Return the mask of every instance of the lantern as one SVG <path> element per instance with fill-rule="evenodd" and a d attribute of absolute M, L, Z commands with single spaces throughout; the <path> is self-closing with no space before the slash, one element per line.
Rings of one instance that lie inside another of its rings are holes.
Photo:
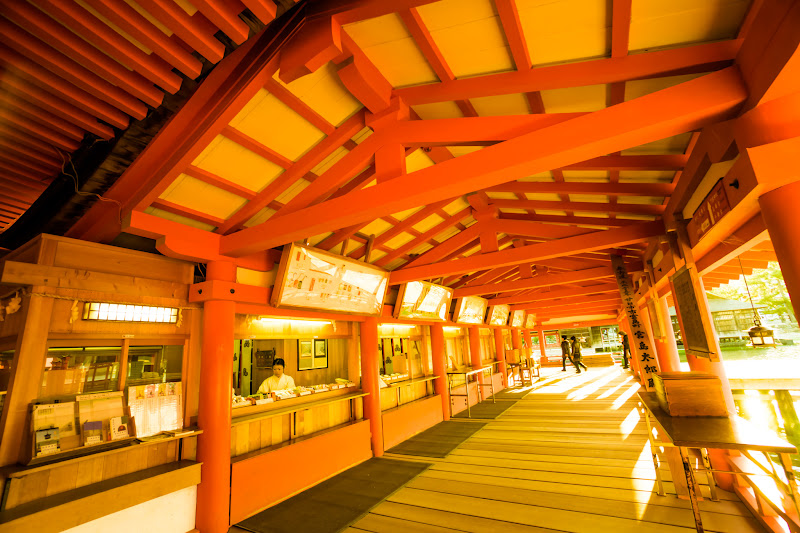
<path fill-rule="evenodd" d="M 747 332 L 752 342 L 752 346 L 755 348 L 766 347 L 776 347 L 773 330 L 762 326 L 760 321 L 757 317 L 754 321 L 755 325 Z"/>

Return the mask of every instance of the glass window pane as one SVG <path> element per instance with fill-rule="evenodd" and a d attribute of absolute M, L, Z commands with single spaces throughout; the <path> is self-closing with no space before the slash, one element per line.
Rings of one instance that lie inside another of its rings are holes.
<path fill-rule="evenodd" d="M 167 382 L 180 382 L 182 377 L 183 345 L 173 345 L 169 346 L 129 346 L 127 378 L 125 387 Z"/>
<path fill-rule="evenodd" d="M 52 348 L 47 351 L 44 371 L 39 395 L 39 399 L 54 398 L 84 393 L 113 391 L 119 390 L 117 378 L 121 354 L 121 347 L 71 347 L 69 348 Z"/>

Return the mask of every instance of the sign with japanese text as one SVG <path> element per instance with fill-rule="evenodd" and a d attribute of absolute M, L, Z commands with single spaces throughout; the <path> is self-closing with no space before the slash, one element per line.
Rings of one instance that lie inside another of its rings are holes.
<path fill-rule="evenodd" d="M 687 227 L 692 243 L 696 243 L 723 217 L 731 210 L 722 179 L 720 179 L 715 185 L 697 209 Z"/>
<path fill-rule="evenodd" d="M 376 316 L 381 314 L 384 299 L 388 285 L 389 272 L 372 265 L 330 253 L 326 251 L 295 243 L 285 246 L 272 294 L 271 304 L 276 307 L 295 307 Z"/>
<path fill-rule="evenodd" d="M 611 255 L 612 266 L 630 327 L 630 338 L 629 342 L 632 355 L 639 361 L 644 385 L 647 391 L 654 391 L 654 374 L 659 372 L 658 362 L 652 342 L 647 333 L 642 318 L 639 313 L 635 300 L 635 291 L 621 256 Z"/>

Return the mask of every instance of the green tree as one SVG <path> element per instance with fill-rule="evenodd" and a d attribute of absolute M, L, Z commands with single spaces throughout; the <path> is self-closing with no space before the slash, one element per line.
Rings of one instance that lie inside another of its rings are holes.
<path fill-rule="evenodd" d="M 766 307 L 760 312 L 785 316 L 791 321 L 796 321 L 786 288 L 782 273 L 777 262 L 770 262 L 767 269 L 758 269 L 746 278 L 747 284 L 746 286 L 741 276 L 738 280 L 734 280 L 709 292 L 719 297 L 749 302 L 747 291 L 748 287 L 754 303 Z"/>

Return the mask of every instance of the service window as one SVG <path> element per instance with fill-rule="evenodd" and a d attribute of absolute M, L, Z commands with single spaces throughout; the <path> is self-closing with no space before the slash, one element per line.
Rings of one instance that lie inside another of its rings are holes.
<path fill-rule="evenodd" d="M 44 370 L 38 399 L 52 398 L 94 392 L 118 391 L 121 347 L 92 347 L 53 347 L 47 350 Z"/>
<path fill-rule="evenodd" d="M 180 382 L 182 378 L 183 345 L 152 345 L 150 346 L 130 346 L 128 350 L 128 360 L 126 380 L 126 387 L 157 383 Z"/>

